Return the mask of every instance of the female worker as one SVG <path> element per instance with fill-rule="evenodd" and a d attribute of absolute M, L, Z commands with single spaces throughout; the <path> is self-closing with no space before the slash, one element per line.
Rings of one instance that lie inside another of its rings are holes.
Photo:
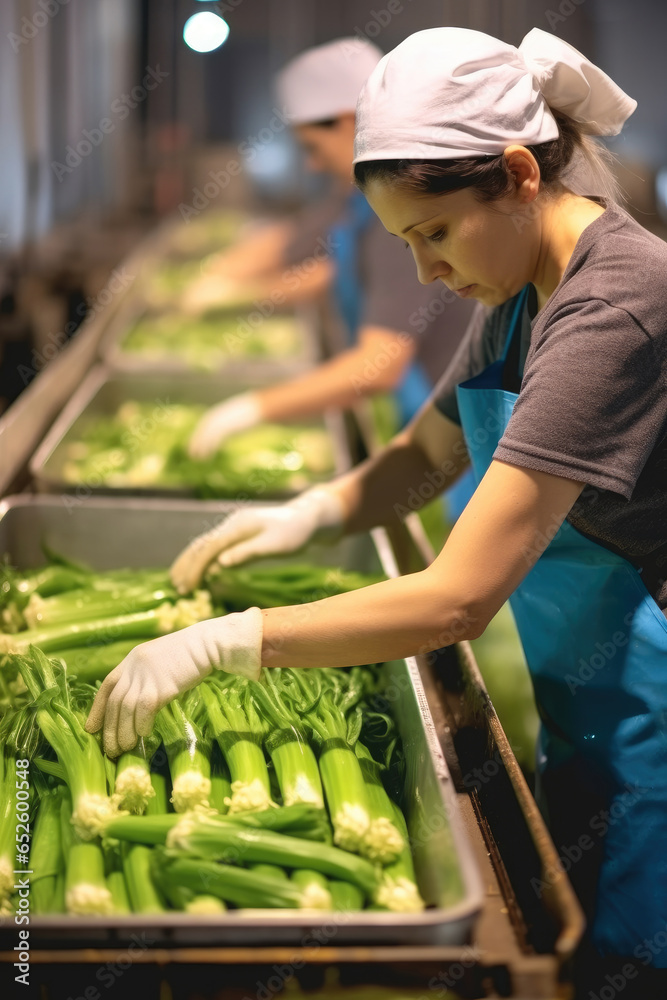
<path fill-rule="evenodd" d="M 585 136 L 617 133 L 635 105 L 609 78 L 568 45 L 536 29 L 516 48 L 474 31 L 441 28 L 415 34 L 382 60 L 365 87 L 358 110 L 356 176 L 383 225 L 411 248 L 422 283 L 439 279 L 461 295 L 495 307 L 465 355 L 445 375 L 433 399 L 383 453 L 325 488 L 310 490 L 283 507 L 240 511 L 186 549 L 171 569 L 176 585 L 189 590 L 214 558 L 230 566 L 252 556 L 296 550 L 316 535 L 354 532 L 392 521 L 395 506 L 426 481 L 449 485 L 470 458 L 479 484 L 436 561 L 425 571 L 297 608 L 254 609 L 194 626 L 138 647 L 105 680 L 91 714 L 90 729 L 104 728 L 108 748 L 128 747 L 150 728 L 157 707 L 216 668 L 257 676 L 261 666 L 332 666 L 373 662 L 430 650 L 480 633 L 510 594 L 544 726 L 540 752 L 541 792 L 558 849 L 579 846 L 581 858 L 569 871 L 588 915 L 591 939 L 600 954 L 634 956 L 634 963 L 667 967 L 667 950 L 651 947 L 667 925 L 667 623 L 667 586 L 661 569 L 667 556 L 667 248 L 607 198 L 585 198 L 579 191 L 603 194 L 604 175 Z"/>
<path fill-rule="evenodd" d="M 424 402 L 458 347 L 474 306 L 458 299 L 444 288 L 422 288 L 404 264 L 401 249 L 387 234 L 360 191 L 353 186 L 352 167 L 356 100 L 365 81 L 383 55 L 378 48 L 361 38 L 342 38 L 304 51 L 285 66 L 277 76 L 276 89 L 281 112 L 307 156 L 308 168 L 330 177 L 336 189 L 332 197 L 291 221 L 270 225 L 214 259 L 205 276 L 189 290 L 185 306 L 222 303 L 226 294 L 237 295 L 245 282 L 255 296 L 279 303 L 298 302 L 330 287 L 346 336 L 346 346 L 334 357 L 298 377 L 231 397 L 208 409 L 195 429 L 188 448 L 194 458 L 208 458 L 228 436 L 264 421 L 280 421 L 321 413 L 327 408 L 346 408 L 365 397 L 391 390 L 395 395 L 399 426 L 403 426 Z"/>

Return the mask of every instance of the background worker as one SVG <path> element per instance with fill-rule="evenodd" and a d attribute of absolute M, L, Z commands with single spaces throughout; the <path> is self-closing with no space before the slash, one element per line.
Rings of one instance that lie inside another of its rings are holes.
<path fill-rule="evenodd" d="M 239 286 L 247 282 L 257 296 L 279 291 L 285 302 L 308 298 L 330 288 L 346 333 L 348 347 L 304 375 L 264 389 L 243 393 L 214 406 L 203 416 L 190 441 L 190 452 L 195 459 L 209 457 L 227 436 L 265 421 L 280 421 L 320 413 L 327 408 L 345 408 L 372 394 L 394 390 L 401 426 L 415 414 L 450 361 L 466 331 L 473 307 L 444 288 L 421 286 L 405 264 L 405 251 L 386 232 L 360 191 L 353 186 L 352 168 L 356 103 L 361 87 L 383 54 L 364 39 L 345 38 L 307 50 L 289 63 L 276 78 L 280 105 L 306 155 L 308 169 L 328 174 L 336 191 L 325 203 L 303 213 L 296 221 L 274 224 L 216 258 L 206 275 L 190 289 L 185 304 L 194 309 L 221 303 L 227 295 L 239 296 Z"/>

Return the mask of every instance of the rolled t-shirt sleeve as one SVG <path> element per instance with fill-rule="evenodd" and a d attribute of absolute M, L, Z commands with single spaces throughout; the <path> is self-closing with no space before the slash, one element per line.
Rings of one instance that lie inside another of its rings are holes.
<path fill-rule="evenodd" d="M 583 302 L 568 302 L 550 317 L 546 331 L 537 330 L 527 358 L 521 390 L 512 415 L 494 457 L 513 464 L 580 481 L 631 498 L 636 482 L 653 448 L 664 433 L 667 422 L 667 393 L 654 341 L 628 311 L 596 298 Z"/>

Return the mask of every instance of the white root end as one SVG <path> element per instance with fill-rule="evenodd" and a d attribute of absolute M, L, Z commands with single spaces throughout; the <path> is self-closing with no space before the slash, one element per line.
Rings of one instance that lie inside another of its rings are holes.
<path fill-rule="evenodd" d="M 288 806 L 296 804 L 304 804 L 311 805 L 319 809 L 324 809 L 324 801 L 318 789 L 314 787 L 305 774 L 299 774 L 295 782 L 284 789 L 284 804 Z"/>
<path fill-rule="evenodd" d="M 350 851 L 358 851 L 370 823 L 369 815 L 366 809 L 361 806 L 345 803 L 332 818 L 334 830 L 333 840 L 337 846 Z"/>
<path fill-rule="evenodd" d="M 256 778 L 249 783 L 235 781 L 231 783 L 232 795 L 224 800 L 230 814 L 261 811 L 276 806 L 260 780 Z"/>
<path fill-rule="evenodd" d="M 205 916 L 210 915 L 217 915 L 226 911 L 226 907 L 222 901 L 216 897 L 208 895 L 202 895 L 196 897 L 186 904 L 184 908 L 186 913 Z"/>
<path fill-rule="evenodd" d="M 394 878 L 386 877 L 376 892 L 375 902 L 393 912 L 421 912 L 425 905 L 414 882 L 404 877 Z"/>
<path fill-rule="evenodd" d="M 396 860 L 405 846 L 403 837 L 391 820 L 385 817 L 377 817 L 371 821 L 370 825 L 363 838 L 360 848 L 361 853 L 371 861 L 386 865 Z"/>
<path fill-rule="evenodd" d="M 20 644 L 17 644 L 17 640 L 14 636 L 7 634 L 0 634 L 0 654 L 9 654 L 21 652 Z"/>
<path fill-rule="evenodd" d="M 82 916 L 91 915 L 113 915 L 114 909 L 112 896 L 109 889 L 86 883 L 80 883 L 68 891 L 66 895 L 66 909 L 69 914 Z"/>
<path fill-rule="evenodd" d="M 159 629 L 164 634 L 179 630 L 201 621 L 211 618 L 214 614 L 209 593 L 202 590 L 197 590 L 192 598 L 183 598 L 177 601 L 175 605 L 168 603 L 162 604 L 156 609 Z"/>
<path fill-rule="evenodd" d="M 82 840 L 92 840 L 97 836 L 103 835 L 107 825 L 111 819 L 117 818 L 121 813 L 111 798 L 94 794 L 81 796 L 72 815 L 71 820 L 77 834 Z"/>
<path fill-rule="evenodd" d="M 12 893 L 14 883 L 13 865 L 7 856 L 0 858 L 0 901 L 2 901 Z"/>
<path fill-rule="evenodd" d="M 126 768 L 116 779 L 114 793 L 112 797 L 113 804 L 118 808 L 126 810 L 133 814 L 140 814 L 144 812 L 148 800 L 155 795 L 155 790 L 151 784 L 150 775 L 141 766 L 137 765 Z"/>
<path fill-rule="evenodd" d="M 38 628 L 42 620 L 45 602 L 43 598 L 38 593 L 33 593 L 30 597 L 28 603 L 23 611 L 23 616 L 27 625 L 31 629 Z"/>
<path fill-rule="evenodd" d="M 189 850 L 189 839 L 197 824 L 195 817 L 191 814 L 186 814 L 167 832 L 166 843 L 166 848 L 172 849 Z"/>
<path fill-rule="evenodd" d="M 171 800 L 176 812 L 183 813 L 201 806 L 210 808 L 209 798 L 211 793 L 211 780 L 197 771 L 188 771 L 176 777 L 173 784 Z"/>
<path fill-rule="evenodd" d="M 301 908 L 313 910 L 333 910 L 333 905 L 331 895 L 328 889 L 315 883 L 311 883 L 304 890 L 302 894 Z"/>

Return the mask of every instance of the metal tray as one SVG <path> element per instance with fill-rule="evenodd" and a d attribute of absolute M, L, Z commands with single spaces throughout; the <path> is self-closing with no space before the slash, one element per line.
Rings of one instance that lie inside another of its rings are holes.
<path fill-rule="evenodd" d="M 210 945 L 308 944 L 315 932 L 333 946 L 374 942 L 423 945 L 451 945 L 469 942 L 473 923 L 484 902 L 482 884 L 459 811 L 456 795 L 435 731 L 415 660 L 397 660 L 385 665 L 386 692 L 404 743 L 406 762 L 405 808 L 420 889 L 429 907 L 419 915 L 369 912 L 325 916 L 272 911 L 232 912 L 211 918 L 187 917 L 180 914 L 107 918 L 31 917 L 31 941 L 56 942 L 59 948 L 127 941 L 140 928 L 155 946 Z M 17 496 L 0 501 L 0 552 L 21 569 L 43 564 L 42 542 L 71 559 L 84 561 L 97 569 L 167 565 L 187 542 L 235 508 L 226 503 L 92 499 L 71 507 L 62 498 Z M 397 575 L 395 560 L 383 528 L 347 539 L 331 547 L 312 545 L 301 559 L 364 571 Z M 0 921 L 0 948 L 16 935 L 12 917 Z"/>
<path fill-rule="evenodd" d="M 83 429 L 91 420 L 103 415 L 112 415 L 123 401 L 155 402 L 156 407 L 170 403 L 194 403 L 211 405 L 240 392 L 267 384 L 267 379 L 258 372 L 243 379 L 227 374 L 223 376 L 183 373 L 177 376 L 160 372 L 118 373 L 100 365 L 90 371 L 57 418 L 30 460 L 30 473 L 38 492 L 74 493 L 78 497 L 88 497 L 92 495 L 192 497 L 194 492 L 186 486 L 175 488 L 163 486 L 140 487 L 99 485 L 91 482 L 78 484 L 67 482 L 62 475 L 66 446 L 78 437 Z M 334 476 L 350 469 L 352 463 L 343 416 L 339 411 L 327 411 L 322 418 L 309 418 L 305 423 L 327 427 L 332 439 L 334 458 Z M 286 491 L 271 490 L 269 485 L 260 499 L 284 498 L 293 494 Z"/>
<path fill-rule="evenodd" d="M 258 374 L 269 380 L 281 380 L 303 372 L 317 363 L 322 358 L 315 326 L 317 319 L 314 308 L 303 306 L 288 314 L 294 316 L 300 341 L 299 348 L 294 354 L 281 358 L 243 357 L 226 360 L 212 372 L 242 378 Z M 107 329 L 100 345 L 100 358 L 107 366 L 117 371 L 128 372 L 159 372 L 180 374 L 201 371 L 177 356 L 154 358 L 123 351 L 123 343 L 134 325 L 141 319 L 155 313 L 142 302 L 140 290 L 123 311 L 118 313 Z M 245 312 L 242 307 L 228 311 L 241 315 Z M 248 314 L 252 313 L 252 307 L 245 307 Z M 277 311 L 275 315 L 285 314 Z"/>

